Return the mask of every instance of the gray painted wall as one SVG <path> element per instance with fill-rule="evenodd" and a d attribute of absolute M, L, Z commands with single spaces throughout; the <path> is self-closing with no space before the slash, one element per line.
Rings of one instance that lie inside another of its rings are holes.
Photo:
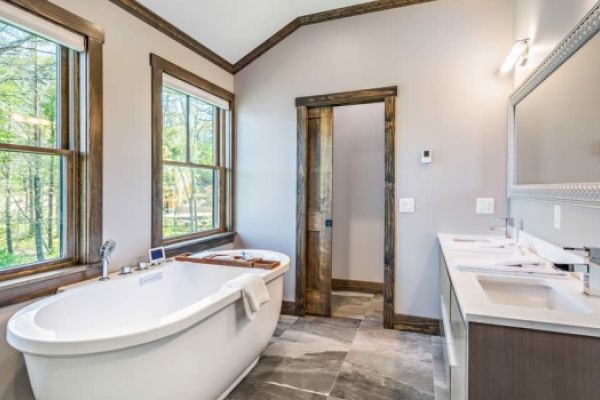
<path fill-rule="evenodd" d="M 295 251 L 296 147 L 296 116 L 294 97 L 393 85 L 398 85 L 397 120 L 397 197 L 415 197 L 417 213 L 397 215 L 397 234 L 396 313 L 439 318 L 439 297 L 437 277 L 438 255 L 435 235 L 439 232 L 485 232 L 495 218 L 475 215 L 475 197 L 494 197 L 497 202 L 497 215 L 506 214 L 506 104 L 513 82 L 497 78 L 496 72 L 513 44 L 513 3 L 505 0 L 440 0 L 434 2 L 303 27 L 235 76 L 238 117 L 237 202 L 237 229 L 240 235 L 239 245 L 275 249 L 293 256 Z M 285 278 L 285 300 L 294 300 L 295 277 L 293 270 Z M 420 149 L 433 149 L 434 163 L 424 167 L 420 162 Z"/>
<path fill-rule="evenodd" d="M 332 232 L 333 278 L 374 282 L 383 282 L 384 217 L 384 103 L 369 104 L 335 107 L 333 113 L 333 228 Z"/>
<path fill-rule="evenodd" d="M 595 5 L 598 0 L 571 0 L 567 2 L 563 0 L 517 0 L 515 4 L 515 39 L 530 36 L 533 40 L 533 45 L 528 66 L 518 68 L 515 77 L 515 86 L 518 86 L 585 15 Z M 517 221 L 523 221 L 524 230 L 549 241 L 565 246 L 600 246 L 600 207 L 584 207 L 567 203 L 526 200 L 510 200 L 510 213 Z M 560 229 L 554 228 L 554 205 L 560 205 L 562 210 L 562 225 Z"/>

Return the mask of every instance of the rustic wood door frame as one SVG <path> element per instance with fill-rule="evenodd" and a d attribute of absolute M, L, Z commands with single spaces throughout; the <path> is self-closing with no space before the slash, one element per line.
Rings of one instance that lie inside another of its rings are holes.
<path fill-rule="evenodd" d="M 395 209 L 395 103 L 397 93 L 397 86 L 388 87 L 330 94 L 297 98 L 295 103 L 297 110 L 297 194 L 296 217 L 296 295 L 295 314 L 301 316 L 305 314 L 306 269 L 307 255 L 306 247 L 307 243 L 307 179 L 308 165 L 307 152 L 308 140 L 308 109 L 314 107 L 352 105 L 384 102 L 385 136 L 385 172 L 384 176 L 385 184 L 384 251 L 384 281 L 383 285 L 384 307 L 384 327 L 390 329 L 394 328 L 395 246 L 396 248 Z"/>

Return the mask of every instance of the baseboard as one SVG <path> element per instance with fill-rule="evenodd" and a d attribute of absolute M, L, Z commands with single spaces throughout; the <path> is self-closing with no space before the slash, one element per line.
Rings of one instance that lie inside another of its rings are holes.
<path fill-rule="evenodd" d="M 282 303 L 281 314 L 286 315 L 290 315 L 294 316 L 295 314 L 296 303 L 291 301 L 283 301 Z"/>
<path fill-rule="evenodd" d="M 336 279 L 332 279 L 332 286 L 333 290 L 339 290 L 359 292 L 373 294 L 378 294 L 383 292 L 383 283 L 353 280 Z"/>
<path fill-rule="evenodd" d="M 426 334 L 436 336 L 440 336 L 440 320 L 436 319 L 407 315 L 399 314 L 395 314 L 394 323 L 394 329 L 402 331 Z"/>

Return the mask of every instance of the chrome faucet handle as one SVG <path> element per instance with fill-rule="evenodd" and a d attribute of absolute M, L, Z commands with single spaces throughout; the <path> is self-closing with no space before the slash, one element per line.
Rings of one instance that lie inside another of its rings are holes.
<path fill-rule="evenodd" d="M 586 255 L 583 256 L 586 262 L 574 263 L 563 265 L 561 267 L 566 270 L 571 272 L 575 271 L 575 267 L 580 266 L 587 267 L 587 274 L 589 275 L 593 267 L 600 267 L 600 248 L 594 247 L 564 247 L 563 249 L 567 251 L 573 251 L 582 252 Z M 596 275 L 596 273 L 593 274 Z"/>
<path fill-rule="evenodd" d="M 149 269 L 148 264 L 149 263 L 143 262 L 139 262 L 138 265 L 137 270 L 140 271 L 144 271 Z"/>
<path fill-rule="evenodd" d="M 581 248 L 573 247 L 564 247 L 563 249 L 567 251 L 574 251 L 583 252 L 585 253 L 585 257 L 589 259 L 600 260 L 600 247 L 579 247 Z"/>
<path fill-rule="evenodd" d="M 508 217 L 497 217 L 497 219 L 504 221 L 504 225 L 490 225 L 489 224 L 488 229 L 492 231 L 500 230 L 504 230 L 506 235 L 506 239 L 511 237 L 510 230 L 511 227 L 514 227 L 514 218 L 510 217 L 506 216 Z"/>

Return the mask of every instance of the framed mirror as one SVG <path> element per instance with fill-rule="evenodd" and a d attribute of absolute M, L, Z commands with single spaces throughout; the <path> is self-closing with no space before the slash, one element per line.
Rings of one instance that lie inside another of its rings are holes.
<path fill-rule="evenodd" d="M 515 92 L 510 98 L 509 115 L 508 193 L 510 198 L 533 198 L 592 203 L 600 204 L 600 34 L 600 3 L 598 3 Z"/>

